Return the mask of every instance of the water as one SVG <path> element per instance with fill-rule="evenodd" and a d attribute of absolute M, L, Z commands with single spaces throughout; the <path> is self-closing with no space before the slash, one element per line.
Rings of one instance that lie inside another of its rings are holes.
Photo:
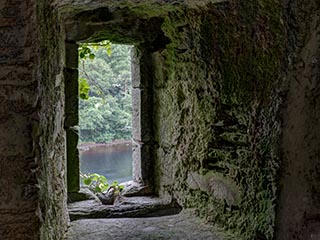
<path fill-rule="evenodd" d="M 93 147 L 88 150 L 84 151 L 80 151 L 80 168 L 82 173 L 97 173 L 103 175 L 107 178 L 108 182 L 111 183 L 114 181 L 118 181 L 120 183 L 125 181 L 132 180 L 132 148 L 131 144 L 125 144 L 119 144 L 111 146 L 99 146 Z"/>

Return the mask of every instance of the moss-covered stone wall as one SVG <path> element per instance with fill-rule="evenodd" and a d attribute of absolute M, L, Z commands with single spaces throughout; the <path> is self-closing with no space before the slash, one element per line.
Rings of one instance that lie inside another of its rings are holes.
<path fill-rule="evenodd" d="M 209 5 L 205 8 L 175 11 L 166 17 L 162 29 L 172 41 L 165 50 L 154 54 L 155 77 L 154 82 L 154 122 L 155 139 L 157 143 L 156 154 L 157 164 L 156 169 L 160 168 L 158 185 L 163 195 L 172 195 L 185 207 L 196 208 L 199 215 L 224 227 L 238 234 L 239 239 L 254 239 L 260 237 L 272 240 L 275 225 L 276 175 L 278 169 L 277 144 L 280 128 L 278 119 L 279 97 L 276 91 L 281 81 L 282 62 L 284 54 L 285 27 L 283 21 L 282 5 L 277 1 L 234 1 L 226 3 Z"/>
<path fill-rule="evenodd" d="M 22 1 L 1 1 L 0 8 L 0 133 L 0 235 L 2 239 L 37 239 L 39 236 L 39 231 L 40 221 L 37 215 L 38 201 L 38 197 L 37 178 L 35 172 L 37 168 L 37 160 L 33 151 L 34 142 L 32 137 L 33 127 L 37 120 L 37 93 L 38 82 L 35 78 L 35 74 L 36 66 L 35 62 L 37 47 L 31 43 L 36 39 L 35 30 L 36 23 L 35 14 L 35 1 L 32 0 Z"/>
<path fill-rule="evenodd" d="M 38 111 L 39 121 L 34 127 L 35 151 L 37 154 L 39 169 L 37 174 L 39 189 L 39 209 L 38 213 L 41 221 L 40 235 L 40 239 L 47 239 L 62 240 L 68 227 L 67 198 L 66 173 L 66 134 L 64 129 L 65 113 L 64 75 L 63 72 L 65 63 L 64 42 L 64 29 L 57 9 L 52 5 L 51 1 L 42 1 L 37 1 L 37 11 L 38 43 L 39 51 L 37 55 L 37 78 L 39 82 L 38 94 L 39 96 Z"/>
<path fill-rule="evenodd" d="M 63 91 L 64 87 L 62 71 L 63 58 L 62 45 L 60 40 L 63 36 L 57 16 L 57 12 L 51 7 L 49 1 L 37 1 L 29 0 L 25 1 L 5 0 L 0 3 L 0 129 L 1 133 L 0 150 L 0 239 L 62 239 L 67 226 L 65 178 L 65 151 L 64 146 L 65 138 L 63 128 L 63 113 L 64 100 Z"/>
<path fill-rule="evenodd" d="M 155 177 L 151 181 L 161 197 L 176 198 L 183 207 L 196 208 L 198 215 L 235 233 L 239 239 L 291 239 L 289 225 L 296 229 L 305 224 L 302 214 L 307 208 L 302 199 L 317 199 L 316 171 L 310 173 L 309 168 L 318 166 L 315 161 L 317 155 L 313 153 L 311 164 L 298 174 L 300 165 L 283 160 L 285 150 L 296 156 L 295 149 L 289 149 L 281 130 L 286 129 L 288 141 L 292 132 L 291 124 L 284 124 L 286 109 L 305 100 L 294 101 L 295 93 L 291 94 L 292 98 L 287 105 L 287 87 L 300 88 L 291 83 L 297 81 L 288 73 L 302 65 L 297 59 L 297 67 L 291 64 L 308 38 L 313 39 L 303 56 L 315 69 L 316 57 L 310 57 L 311 52 L 317 53 L 316 37 L 308 24 L 314 15 L 313 24 L 316 33 L 317 1 L 305 3 L 297 1 L 254 0 L 244 1 L 156 1 L 114 1 L 103 2 L 88 1 L 87 5 L 79 1 L 61 0 L 60 7 L 67 20 L 67 40 L 97 40 L 107 38 L 123 43 L 127 42 L 133 44 L 148 55 L 148 64 L 139 66 L 148 72 L 147 78 L 154 104 L 147 107 L 152 127 L 150 140 L 153 157 L 148 154 L 148 177 Z M 301 191 L 283 190 L 294 188 L 284 176 L 292 174 L 303 180 L 303 185 L 295 179 L 296 185 L 309 190 Z M 292 212 L 284 200 L 299 196 L 297 203 L 302 208 Z M 301 219 L 291 218 L 290 225 L 285 221 L 288 211 Z M 317 119 L 316 111 L 309 107 L 309 119 Z M 307 161 L 307 154 L 295 160 L 302 163 Z M 303 238 L 303 226 L 295 236 Z M 303 128 L 308 120 L 303 118 L 299 127 Z M 317 146 L 317 141 L 310 140 L 309 146 Z M 314 102 L 316 91 L 310 95 Z M 316 218 L 313 213 L 312 221 L 317 223 Z M 277 237 L 275 232 L 277 214 Z M 279 175 L 282 179 L 279 185 Z"/>

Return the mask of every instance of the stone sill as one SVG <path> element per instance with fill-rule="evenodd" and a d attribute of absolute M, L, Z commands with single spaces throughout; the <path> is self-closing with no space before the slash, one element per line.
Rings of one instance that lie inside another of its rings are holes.
<path fill-rule="evenodd" d="M 89 200 L 74 202 L 68 204 L 68 209 L 71 222 L 72 221 L 80 219 L 107 218 L 113 218 L 150 217 L 154 217 L 170 215 L 178 214 L 182 209 L 175 201 L 170 201 L 166 200 L 156 197 L 126 197 L 120 196 L 114 205 L 103 205 L 100 201 L 96 200 Z"/>

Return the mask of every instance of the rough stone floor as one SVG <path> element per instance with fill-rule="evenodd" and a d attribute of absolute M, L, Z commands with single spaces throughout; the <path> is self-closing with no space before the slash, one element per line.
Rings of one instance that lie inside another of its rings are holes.
<path fill-rule="evenodd" d="M 216 228 L 211 225 L 206 224 L 203 220 L 196 217 L 191 214 L 190 211 L 184 210 L 176 215 L 158 217 L 138 218 L 121 218 L 99 219 L 82 219 L 71 222 L 71 225 L 68 233 L 67 240 L 139 240 L 154 240 L 158 239 L 169 240 L 177 240 L 181 239 L 186 240 L 216 240 L 235 239 L 226 236 L 219 232 Z"/>

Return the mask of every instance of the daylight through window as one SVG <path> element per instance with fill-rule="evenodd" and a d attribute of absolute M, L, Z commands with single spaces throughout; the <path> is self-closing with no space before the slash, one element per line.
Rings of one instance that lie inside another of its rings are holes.
<path fill-rule="evenodd" d="M 105 176 L 110 184 L 114 181 L 122 182 L 132 180 L 132 96 L 131 51 L 133 47 L 130 45 L 124 45 L 112 44 L 108 41 L 104 41 L 99 43 L 83 43 L 79 45 L 79 135 L 80 167 L 81 175 L 85 176 L 96 173 Z"/>

